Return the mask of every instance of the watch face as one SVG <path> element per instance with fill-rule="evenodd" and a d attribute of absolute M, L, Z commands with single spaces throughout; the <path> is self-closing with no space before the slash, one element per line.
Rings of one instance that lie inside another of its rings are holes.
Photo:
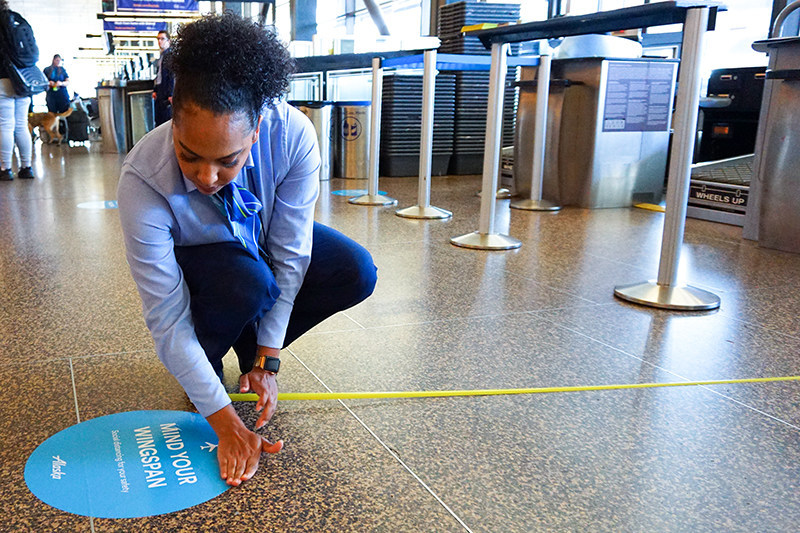
<path fill-rule="evenodd" d="M 280 362 L 280 358 L 267 357 L 265 363 L 264 370 L 275 373 L 279 372 Z"/>

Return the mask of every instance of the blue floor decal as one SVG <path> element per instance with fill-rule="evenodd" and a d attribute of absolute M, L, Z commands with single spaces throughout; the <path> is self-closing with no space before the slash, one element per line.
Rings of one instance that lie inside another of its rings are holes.
<path fill-rule="evenodd" d="M 368 194 L 368 189 L 344 189 L 342 190 L 336 190 L 331 192 L 331 194 L 341 196 L 345 196 L 352 197 L 364 195 Z M 386 191 L 378 191 L 378 195 L 387 195 Z"/>
<path fill-rule="evenodd" d="M 24 478 L 31 492 L 44 502 L 56 508 L 75 514 L 100 518 L 130 518 L 157 515 L 181 510 L 207 501 L 221 494 L 230 487 L 219 476 L 216 451 L 218 439 L 201 414 L 176 411 L 132 411 L 95 418 L 68 428 L 50 437 L 32 453 L 25 466 Z"/>
<path fill-rule="evenodd" d="M 78 208 L 87 209 L 117 209 L 118 207 L 117 201 L 94 201 L 90 202 L 84 202 L 77 205 Z"/>

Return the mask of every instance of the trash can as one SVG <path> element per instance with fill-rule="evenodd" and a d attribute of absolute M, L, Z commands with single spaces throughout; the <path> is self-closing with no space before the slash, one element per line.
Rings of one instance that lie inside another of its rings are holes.
<path fill-rule="evenodd" d="M 611 59 L 600 57 L 553 59 L 551 74 L 553 80 L 570 80 L 570 84 L 559 89 L 552 84 L 548 108 L 547 149 L 542 187 L 542 197 L 565 206 L 571 205 L 586 208 L 606 208 L 627 207 L 637 203 L 660 203 L 667 166 L 670 125 L 677 67 L 677 61 L 662 59 Z M 520 189 L 529 188 L 532 161 L 529 148 L 533 141 L 530 121 L 535 115 L 535 90 L 525 85 L 536 78 L 536 67 L 522 67 L 520 77 L 521 92 L 516 127 L 517 131 L 514 174 Z"/>
<path fill-rule="evenodd" d="M 126 142 L 126 126 L 124 104 L 124 80 L 113 80 L 96 88 L 97 92 L 102 138 L 102 152 L 126 153 L 128 149 Z"/>
<path fill-rule="evenodd" d="M 289 101 L 288 103 L 297 108 L 309 117 L 315 128 L 320 151 L 321 161 L 319 177 L 320 181 L 325 181 L 330 179 L 333 174 L 333 141 L 332 116 L 333 102 L 327 101 Z"/>
<path fill-rule="evenodd" d="M 611 59 L 599 57 L 553 60 L 551 73 L 554 78 L 571 80 L 571 85 L 565 89 L 560 126 L 558 168 L 561 205 L 574 205 L 586 208 L 607 208 L 626 207 L 639 203 L 660 203 L 664 186 L 670 137 L 670 126 L 678 61 L 663 59 Z"/>
<path fill-rule="evenodd" d="M 368 179 L 370 111 L 371 102 L 367 101 L 347 101 L 345 102 L 337 102 L 334 107 L 335 116 L 334 121 L 334 175 L 339 178 Z"/>
<path fill-rule="evenodd" d="M 514 196 L 521 198 L 530 198 L 533 179 L 534 145 L 536 114 L 537 82 L 532 79 L 526 79 L 515 83 L 519 90 L 519 100 L 516 117 L 511 179 L 507 177 L 500 183 L 504 187 L 509 188 Z M 569 80 L 558 79 L 550 82 L 545 140 L 546 151 L 541 187 L 542 198 L 556 204 L 562 203 L 559 187 L 559 170 L 558 166 L 560 130 L 565 90 L 570 84 Z"/>

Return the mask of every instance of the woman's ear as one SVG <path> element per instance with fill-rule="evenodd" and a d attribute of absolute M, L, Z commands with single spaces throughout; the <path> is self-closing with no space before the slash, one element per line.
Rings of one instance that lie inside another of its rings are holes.
<path fill-rule="evenodd" d="M 254 144 L 257 142 L 260 130 L 260 126 L 263 118 L 263 115 L 259 115 L 257 123 L 255 130 L 253 134 L 253 138 L 252 143 Z"/>

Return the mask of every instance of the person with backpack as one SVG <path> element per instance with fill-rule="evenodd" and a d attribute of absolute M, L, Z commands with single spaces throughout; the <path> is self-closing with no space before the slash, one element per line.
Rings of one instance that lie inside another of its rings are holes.
<path fill-rule="evenodd" d="M 13 179 L 12 166 L 13 151 L 15 142 L 19 150 L 20 164 L 17 176 L 22 179 L 31 179 L 35 177 L 31 169 L 32 151 L 32 142 L 28 127 L 28 112 L 31 101 L 30 95 L 23 96 L 19 95 L 11 79 L 12 60 L 15 64 L 30 62 L 34 65 L 38 57 L 38 49 L 33 40 L 33 46 L 19 46 L 33 39 L 32 29 L 22 16 L 10 9 L 6 0 L 0 0 L 0 55 L 3 59 L 0 63 L 0 181 L 9 181 Z M 30 34 L 29 38 L 24 34 Z"/>

